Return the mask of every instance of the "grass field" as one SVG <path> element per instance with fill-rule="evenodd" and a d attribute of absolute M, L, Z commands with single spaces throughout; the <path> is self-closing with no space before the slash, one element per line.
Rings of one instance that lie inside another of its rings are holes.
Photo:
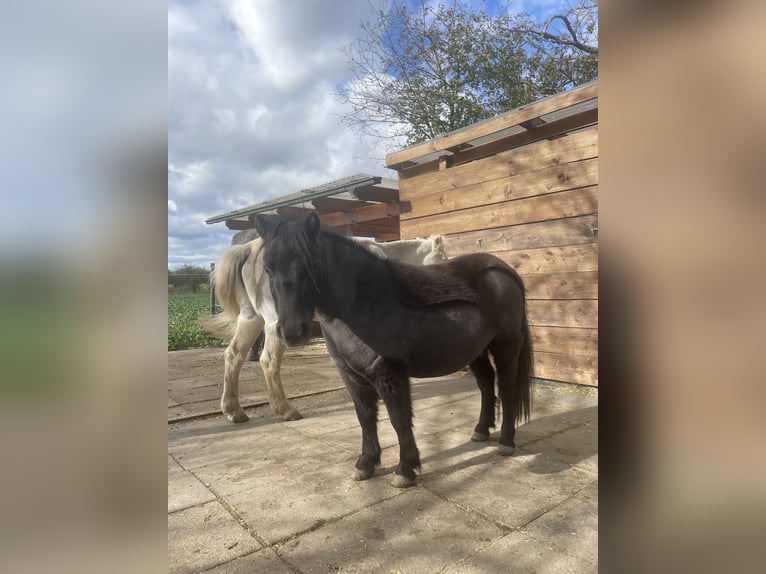
<path fill-rule="evenodd" d="M 203 331 L 198 324 L 198 318 L 202 315 L 208 314 L 210 307 L 210 293 L 200 293 L 196 294 L 168 294 L 168 351 L 197 348 L 216 347 L 223 346 L 223 342 Z"/>

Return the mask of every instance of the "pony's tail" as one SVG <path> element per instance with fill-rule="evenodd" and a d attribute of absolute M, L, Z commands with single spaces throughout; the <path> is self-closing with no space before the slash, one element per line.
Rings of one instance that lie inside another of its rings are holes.
<path fill-rule="evenodd" d="M 202 328 L 215 336 L 224 340 L 230 340 L 235 331 L 240 308 L 237 298 L 237 291 L 244 291 L 244 284 L 241 274 L 241 269 L 250 253 L 250 244 L 239 244 L 230 246 L 222 255 L 210 277 L 211 283 L 214 287 L 216 296 L 222 309 L 221 313 L 199 319 Z"/>
<path fill-rule="evenodd" d="M 525 306 L 522 323 L 522 328 L 523 340 L 518 361 L 518 366 L 515 378 L 515 392 L 517 407 L 515 424 L 529 420 L 531 412 L 531 394 L 530 381 L 533 375 L 533 356 L 532 345 L 530 337 L 526 311 L 526 301 L 523 306 Z"/>

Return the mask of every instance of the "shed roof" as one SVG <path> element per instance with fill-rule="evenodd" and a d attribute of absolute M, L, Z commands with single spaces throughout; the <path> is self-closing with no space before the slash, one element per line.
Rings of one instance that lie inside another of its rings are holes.
<path fill-rule="evenodd" d="M 316 210 L 324 224 L 346 234 L 373 237 L 381 241 L 399 239 L 399 215 L 400 211 L 397 180 L 361 173 L 333 181 L 243 208 L 210 217 L 206 220 L 207 224 L 225 222 L 228 228 L 236 230 L 253 228 L 254 216 L 258 214 L 268 217 L 290 214 L 301 214 Z"/>
<path fill-rule="evenodd" d="M 456 165 L 487 155 L 531 144 L 538 141 L 589 128 L 598 123 L 598 81 L 594 80 L 569 91 L 547 97 L 495 116 L 455 130 L 428 141 L 413 145 L 387 155 L 386 167 L 399 171 L 401 176 L 409 170 L 431 168 L 443 160 L 449 165 Z"/>

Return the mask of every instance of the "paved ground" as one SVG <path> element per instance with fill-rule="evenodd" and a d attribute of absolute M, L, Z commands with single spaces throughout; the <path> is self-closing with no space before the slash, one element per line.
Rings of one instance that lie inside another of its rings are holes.
<path fill-rule="evenodd" d="M 472 443 L 469 439 L 479 411 L 479 394 L 472 376 L 459 373 L 452 377 L 413 381 L 415 433 L 424 466 L 416 487 L 400 491 L 389 484 L 399 454 L 395 436 L 381 404 L 380 437 L 384 464 L 369 481 L 355 482 L 350 478 L 362 439 L 352 406 L 330 360 L 319 346 L 288 350 L 283 371 L 286 390 L 306 418 L 286 423 L 271 413 L 265 404 L 265 385 L 256 362 L 247 364 L 243 371 L 242 401 L 252 420 L 236 426 L 217 414 L 223 369 L 221 349 L 169 352 L 168 511 L 169 572 L 291 573 L 366 572 L 404 573 L 597 572 L 597 415 L 597 393 L 567 388 L 536 385 L 534 392 L 532 420 L 518 428 L 516 454 L 508 459 L 494 454 L 494 442 Z"/>

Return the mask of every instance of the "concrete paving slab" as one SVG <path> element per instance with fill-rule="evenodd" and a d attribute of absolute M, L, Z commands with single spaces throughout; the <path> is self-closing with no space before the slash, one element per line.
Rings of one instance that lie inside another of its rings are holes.
<path fill-rule="evenodd" d="M 268 548 L 261 550 L 206 571 L 210 574 L 294 574 L 295 571 L 282 560 L 273 549 Z"/>
<path fill-rule="evenodd" d="M 595 480 L 579 492 L 526 526 L 525 532 L 530 536 L 548 544 L 554 551 L 578 557 L 592 564 L 596 564 L 598 560 L 598 482 Z"/>
<path fill-rule="evenodd" d="M 219 349 L 196 358 L 192 351 L 174 361 L 175 389 L 169 397 L 169 411 L 198 413 L 195 419 L 168 425 L 168 478 L 169 572 L 331 572 L 589 572 L 597 570 L 598 397 L 594 390 L 535 385 L 532 420 L 517 429 L 517 452 L 512 458 L 496 455 L 498 430 L 483 444 L 469 441 L 479 413 L 480 397 L 472 376 L 461 373 L 443 379 L 414 381 L 412 388 L 415 432 L 423 466 L 416 488 L 394 489 L 390 482 L 398 459 L 398 443 L 382 403 L 378 415 L 383 465 L 369 481 L 357 482 L 350 478 L 362 442 L 352 403 L 328 356 L 290 357 L 292 381 L 283 369 L 286 388 L 306 389 L 307 394 L 291 400 L 306 418 L 285 423 L 264 404 L 246 409 L 252 420 L 235 426 L 218 413 L 219 386 L 196 384 L 223 368 Z M 183 367 L 184 360 L 193 362 L 192 377 Z M 210 391 L 210 401 L 192 402 Z"/>
<path fill-rule="evenodd" d="M 269 488 L 263 483 L 270 482 L 285 484 L 285 478 L 292 479 L 292 475 L 311 471 L 315 469 L 343 462 L 348 468 L 349 476 L 356 457 L 350 452 L 345 452 L 325 443 L 309 437 L 299 437 L 299 441 L 291 437 L 290 441 L 277 445 L 271 444 L 246 457 L 239 457 L 201 466 L 195 469 L 195 473 L 204 483 L 214 485 L 215 491 L 222 495 L 226 495 L 249 489 L 256 485 L 260 488 Z"/>
<path fill-rule="evenodd" d="M 501 573 L 526 574 L 590 574 L 598 571 L 598 565 L 581 558 L 557 551 L 553 547 L 548 541 L 536 539 L 523 532 L 513 532 L 473 555 L 448 566 L 440 572 L 444 574 L 478 574 Z"/>
<path fill-rule="evenodd" d="M 215 496 L 192 474 L 181 467 L 178 464 L 172 457 L 168 457 L 168 513 L 174 512 L 194 506 L 215 500 Z"/>
<path fill-rule="evenodd" d="M 210 502 L 205 504 L 168 514 L 168 555 L 169 571 L 176 573 L 196 573 L 230 561 L 236 558 L 250 553 L 263 547 L 217 502 Z"/>
<path fill-rule="evenodd" d="M 288 562 L 303 573 L 350 572 L 402 572 L 423 573 L 438 572 L 445 566 L 474 553 L 503 535 L 503 531 L 496 525 L 472 513 L 466 511 L 422 489 L 409 489 L 392 499 L 366 507 L 340 521 L 336 521 L 279 545 L 278 549 Z"/>
<path fill-rule="evenodd" d="M 524 445 L 551 435 L 579 425 L 585 422 L 597 420 L 598 414 L 598 400 L 596 396 L 574 392 L 567 394 L 554 387 L 538 386 L 533 393 L 533 404 L 530 420 L 518 427 L 516 445 Z"/>
<path fill-rule="evenodd" d="M 598 546 L 597 481 L 593 481 L 580 491 L 531 522 L 521 529 L 506 536 L 474 555 L 447 568 L 444 572 L 452 574 L 484 574 L 488 572 L 548 573 L 552 574 L 587 573 L 598 571 Z"/>
<path fill-rule="evenodd" d="M 174 456 L 184 467 L 192 470 L 222 462 L 230 461 L 272 459 L 278 452 L 290 449 L 293 444 L 301 442 L 305 438 L 288 430 L 287 423 L 271 423 L 259 418 L 254 418 L 247 422 L 234 425 L 222 417 L 169 429 L 169 438 Z"/>
<path fill-rule="evenodd" d="M 361 482 L 354 481 L 351 477 L 355 456 L 349 456 L 348 460 L 333 464 L 318 464 L 314 461 L 296 461 L 286 464 L 279 471 L 258 476 L 258 484 L 249 489 L 235 492 L 226 497 L 258 535 L 272 544 L 297 536 L 366 507 L 400 495 L 404 492 L 391 486 L 389 478 L 378 477 Z"/>
<path fill-rule="evenodd" d="M 519 453 L 536 455 L 533 462 L 528 465 L 528 469 L 532 472 L 536 472 L 540 469 L 547 473 L 552 467 L 557 466 L 562 469 L 575 466 L 594 474 L 598 473 L 598 428 L 597 421 L 592 420 L 565 430 L 553 433 L 547 437 L 530 443 L 523 443 L 519 448 Z"/>
<path fill-rule="evenodd" d="M 558 465 L 551 466 L 550 473 L 528 471 L 528 464 L 521 463 L 513 457 L 502 457 L 494 453 L 479 454 L 468 460 L 449 466 L 440 465 L 438 471 L 421 477 L 422 484 L 430 490 L 463 506 L 474 510 L 510 528 L 520 528 L 573 495 L 593 480 L 592 474 L 573 468 L 559 469 Z M 542 463 L 537 469 L 542 470 Z"/>

